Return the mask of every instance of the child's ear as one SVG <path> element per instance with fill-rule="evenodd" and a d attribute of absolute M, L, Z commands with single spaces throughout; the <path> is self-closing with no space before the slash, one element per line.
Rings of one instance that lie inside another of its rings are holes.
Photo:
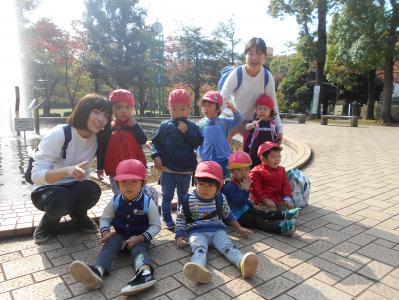
<path fill-rule="evenodd" d="M 263 155 L 259 157 L 261 158 L 260 159 L 263 164 L 267 164 L 267 160 Z"/>

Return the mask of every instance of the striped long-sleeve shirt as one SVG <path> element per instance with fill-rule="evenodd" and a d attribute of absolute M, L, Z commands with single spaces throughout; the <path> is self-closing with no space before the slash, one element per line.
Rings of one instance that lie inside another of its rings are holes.
<path fill-rule="evenodd" d="M 192 218 L 194 222 L 189 224 L 187 223 L 186 218 L 183 207 L 183 205 L 180 205 L 176 221 L 176 237 L 184 237 L 190 235 L 191 232 L 213 232 L 222 229 L 226 229 L 226 226 L 223 222 L 223 220 L 219 219 L 218 214 L 214 214 L 214 217 L 204 220 L 200 220 L 205 216 L 210 214 L 216 210 L 216 203 L 215 198 L 211 199 L 202 199 L 195 190 L 188 196 L 189 208 Z M 222 206 L 222 215 L 224 220 L 228 223 L 231 221 L 235 220 L 235 218 L 231 211 L 224 195 L 222 195 L 223 199 Z"/>

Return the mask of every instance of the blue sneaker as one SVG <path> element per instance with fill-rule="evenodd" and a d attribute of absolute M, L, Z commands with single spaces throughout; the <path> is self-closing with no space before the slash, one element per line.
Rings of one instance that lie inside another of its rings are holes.
<path fill-rule="evenodd" d="M 290 209 L 288 210 L 284 210 L 282 213 L 284 217 L 285 220 L 289 220 L 295 218 L 299 216 L 299 213 L 301 208 L 297 207 L 297 208 Z"/>
<path fill-rule="evenodd" d="M 165 228 L 170 230 L 175 228 L 175 223 L 172 218 L 170 219 L 164 219 L 163 217 L 162 222 L 162 223 Z"/>
<path fill-rule="evenodd" d="M 278 225 L 279 229 L 280 228 L 282 236 L 283 235 L 291 235 L 295 232 L 296 228 L 296 220 L 294 219 L 290 219 L 292 220 L 287 220 L 281 221 Z"/>

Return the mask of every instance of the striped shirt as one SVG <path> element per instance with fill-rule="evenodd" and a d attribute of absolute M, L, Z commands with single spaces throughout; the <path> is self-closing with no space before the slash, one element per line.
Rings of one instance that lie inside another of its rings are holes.
<path fill-rule="evenodd" d="M 226 225 L 219 219 L 218 214 L 214 214 L 214 216 L 210 218 L 205 220 L 200 220 L 204 217 L 210 214 L 216 210 L 216 203 L 215 198 L 209 199 L 202 199 L 195 191 L 188 195 L 189 208 L 191 216 L 194 221 L 193 223 L 187 224 L 186 219 L 184 212 L 183 205 L 179 206 L 176 222 L 176 237 L 182 237 L 190 235 L 191 232 L 214 232 L 221 229 L 226 229 Z M 225 197 L 222 193 L 223 200 L 222 207 L 222 214 L 224 221 L 228 223 L 231 221 L 236 220 L 230 209 Z"/>

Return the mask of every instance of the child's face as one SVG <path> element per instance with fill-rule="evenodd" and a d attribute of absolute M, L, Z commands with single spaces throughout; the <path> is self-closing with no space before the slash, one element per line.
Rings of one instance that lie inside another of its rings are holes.
<path fill-rule="evenodd" d="M 119 121 L 124 122 L 129 120 L 133 114 L 133 107 L 129 106 L 127 103 L 123 102 L 118 102 L 112 105 L 113 116 L 114 115 L 116 120 Z"/>
<path fill-rule="evenodd" d="M 268 106 L 264 105 L 257 105 L 256 108 L 256 118 L 259 119 L 265 120 L 269 119 L 271 112 L 270 108 Z"/>
<path fill-rule="evenodd" d="M 207 200 L 212 199 L 214 198 L 218 190 L 218 188 L 215 184 L 206 182 L 198 181 L 196 183 L 197 191 L 198 195 L 202 198 Z"/>
<path fill-rule="evenodd" d="M 106 112 L 102 111 L 99 109 L 92 109 L 90 113 L 87 120 L 87 130 L 93 134 L 97 134 L 101 130 L 104 128 L 108 121 L 108 115 Z"/>
<path fill-rule="evenodd" d="M 238 168 L 231 170 L 231 173 L 234 180 L 238 182 L 242 182 L 244 179 L 248 179 L 249 175 L 250 168 L 248 167 L 244 168 Z"/>
<path fill-rule="evenodd" d="M 132 200 L 136 198 L 140 193 L 142 187 L 143 181 L 141 180 L 135 180 L 129 179 L 131 180 L 123 180 L 118 182 L 119 184 L 119 189 L 120 191 L 123 195 L 126 200 Z"/>
<path fill-rule="evenodd" d="M 201 103 L 202 114 L 210 119 L 216 118 L 218 114 L 219 110 L 216 103 L 209 101 L 203 100 Z"/>
<path fill-rule="evenodd" d="M 281 151 L 277 150 L 271 150 L 271 151 L 267 157 L 268 158 L 264 158 L 262 155 L 260 158 L 263 164 L 267 165 L 272 168 L 277 168 L 279 165 L 281 161 Z"/>
<path fill-rule="evenodd" d="M 176 104 L 172 105 L 169 105 L 168 108 L 169 111 L 173 120 L 182 118 L 186 118 L 189 116 L 190 112 L 190 107 L 186 105 L 182 104 Z"/>

